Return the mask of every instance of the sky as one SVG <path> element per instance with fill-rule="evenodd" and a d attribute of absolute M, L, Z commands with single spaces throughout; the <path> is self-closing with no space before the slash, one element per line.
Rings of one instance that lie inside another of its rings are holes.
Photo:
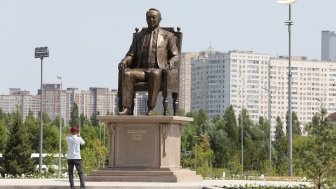
<path fill-rule="evenodd" d="M 211 46 L 215 50 L 226 52 L 232 50 L 251 51 L 268 54 L 272 56 L 288 55 L 288 32 L 287 27 L 284 23 L 288 18 L 288 5 L 279 4 L 274 0 L 157 0 L 12 0 L 0 0 L 0 94 L 9 94 L 9 88 L 19 88 L 30 91 L 34 96 L 40 87 L 41 77 L 41 60 L 33 58 L 35 47 L 48 46 L 50 57 L 43 59 L 43 83 L 60 83 L 56 76 L 62 76 L 62 88 L 76 87 L 80 90 L 87 90 L 91 87 L 117 88 L 117 66 L 128 50 L 130 45 L 134 28 L 146 27 L 145 13 L 150 8 L 160 9 L 162 17 L 161 26 L 180 27 L 183 34 L 182 52 L 196 52 L 206 50 Z M 292 56 L 306 56 L 310 59 L 320 59 L 321 50 L 321 30 L 336 31 L 336 0 L 298 0 L 292 7 L 292 19 L 295 23 L 292 27 Z"/>

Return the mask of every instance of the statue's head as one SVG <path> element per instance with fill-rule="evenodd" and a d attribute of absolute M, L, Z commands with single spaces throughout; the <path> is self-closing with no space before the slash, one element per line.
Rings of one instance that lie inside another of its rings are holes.
<path fill-rule="evenodd" d="M 149 30 L 153 30 L 158 27 L 161 20 L 161 15 L 160 11 L 154 8 L 149 9 L 146 13 L 146 19 L 148 26 L 148 28 Z"/>

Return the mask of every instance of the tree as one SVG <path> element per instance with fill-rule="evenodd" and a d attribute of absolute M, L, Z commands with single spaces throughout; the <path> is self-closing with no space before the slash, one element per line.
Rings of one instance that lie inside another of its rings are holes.
<path fill-rule="evenodd" d="M 191 123 L 187 124 L 188 125 L 183 126 L 181 134 L 181 146 L 182 151 L 181 160 L 181 165 L 184 167 L 193 167 L 194 164 L 192 154 L 192 149 L 196 143 L 194 136 L 196 136 L 196 130 L 195 126 Z"/>
<path fill-rule="evenodd" d="M 276 125 L 275 130 L 276 128 L 275 133 L 275 140 L 279 140 L 285 136 L 284 132 L 283 131 L 283 122 L 282 122 L 280 117 L 278 116 L 277 115 L 276 121 Z"/>
<path fill-rule="evenodd" d="M 300 127 L 300 123 L 298 118 L 296 112 L 293 112 L 292 115 L 292 133 L 294 137 L 302 135 L 302 133 Z"/>
<path fill-rule="evenodd" d="M 43 112 L 42 116 L 43 120 L 43 123 L 48 123 L 52 121 L 49 116 L 47 112 Z M 39 115 L 40 115 L 40 114 L 39 113 Z"/>
<path fill-rule="evenodd" d="M 207 177 L 210 176 L 211 172 L 211 168 L 213 163 L 214 158 L 214 154 L 210 147 L 209 141 L 207 136 L 205 135 L 200 135 L 199 140 L 199 144 L 195 145 L 195 146 L 193 149 L 194 158 L 195 162 L 196 172 L 199 172 L 203 177 Z"/>
<path fill-rule="evenodd" d="M 300 125 L 296 112 L 292 112 L 292 135 L 293 137 L 298 136 L 300 136 L 302 133 L 300 127 Z M 288 124 L 286 127 L 286 133 L 289 133 L 288 128 Z M 286 120 L 287 122 L 285 123 L 288 123 L 288 112 L 286 116 Z"/>
<path fill-rule="evenodd" d="M 28 132 L 28 136 L 30 143 L 32 146 L 33 153 L 34 152 L 39 152 L 39 137 L 37 137 L 40 133 L 40 119 L 35 118 L 33 114 L 33 112 L 29 111 L 28 115 L 25 120 L 24 123 L 24 127 L 26 127 Z"/>
<path fill-rule="evenodd" d="M 96 113 L 93 113 L 90 119 L 92 125 L 94 126 L 98 126 L 99 122 L 98 118 L 97 120 L 97 115 L 100 115 Z"/>
<path fill-rule="evenodd" d="M 264 149 L 262 153 L 262 157 L 265 157 L 264 161 L 262 163 L 262 167 L 261 171 L 267 175 L 274 175 L 275 173 L 275 169 L 272 162 L 272 159 L 269 159 L 269 154 L 271 153 L 271 157 L 275 157 L 272 155 L 274 151 L 273 149 L 272 151 L 272 145 L 270 142 L 270 136 L 271 138 L 270 131 L 270 125 L 269 120 L 264 117 L 259 117 L 259 128 L 263 133 L 264 137 L 260 140 L 265 144 L 266 149 Z M 265 156 L 267 153 L 267 157 Z"/>
<path fill-rule="evenodd" d="M 268 149 L 269 151 L 268 145 L 268 141 L 264 139 L 267 138 L 264 132 L 260 129 L 258 125 L 252 124 L 248 127 L 244 127 L 244 169 L 249 170 L 254 170 L 258 171 L 262 170 L 264 162 L 264 161 L 268 159 Z"/>
<path fill-rule="evenodd" d="M 336 147 L 335 145 L 336 141 L 336 128 L 326 116 L 327 113 L 325 108 L 321 108 L 321 110 L 318 114 L 314 115 L 312 122 L 307 125 L 308 138 L 309 136 L 306 152 L 305 150 L 303 158 L 306 164 L 307 172 L 308 177 L 312 179 L 317 187 L 319 189 L 325 185 L 330 187 L 335 185 L 336 181 L 336 159 L 335 161 Z"/>
<path fill-rule="evenodd" d="M 18 110 L 13 114 L 13 121 L 10 128 L 9 136 L 3 155 L 4 161 L 3 159 L 2 165 L 3 169 L 1 174 L 3 175 L 7 173 L 15 177 L 21 176 L 21 174 L 31 174 L 35 171 L 33 159 L 32 161 L 31 156 L 32 151 L 27 132 L 27 128 L 23 126 L 23 122 L 22 117 Z"/>
<path fill-rule="evenodd" d="M 79 126 L 80 122 L 79 113 L 78 106 L 75 102 L 73 106 L 73 107 L 70 113 L 70 118 L 69 122 L 70 126 L 75 126 L 73 125 Z"/>
<path fill-rule="evenodd" d="M 231 142 L 223 128 L 224 122 L 223 118 L 217 118 L 213 128 L 212 126 L 209 132 L 210 142 L 210 146 L 212 150 L 213 150 L 215 155 L 215 159 L 214 166 L 220 168 L 227 167 L 230 156 L 234 150 L 234 146 Z"/>
<path fill-rule="evenodd" d="M 81 135 L 85 141 L 85 145 L 82 146 L 82 153 L 81 153 L 84 160 L 84 164 L 85 170 L 86 173 L 91 172 L 90 171 L 101 167 L 101 165 L 107 158 L 107 147 L 103 145 L 99 139 L 99 127 L 95 127 L 89 124 L 82 127 Z"/>
<path fill-rule="evenodd" d="M 307 164 L 303 158 L 305 156 L 305 152 L 308 148 L 308 142 L 310 139 L 310 137 L 304 136 L 295 136 L 293 140 L 293 172 L 298 176 L 307 176 L 306 173 Z"/>
<path fill-rule="evenodd" d="M 186 115 L 194 118 L 194 121 L 184 126 L 183 125 L 181 137 L 182 149 L 183 154 L 182 155 L 182 161 L 181 159 L 182 166 L 187 167 L 194 167 L 195 163 L 194 161 L 194 157 L 192 153 L 193 149 L 197 142 L 196 137 L 198 137 L 200 132 L 200 126 L 197 124 L 206 124 L 207 120 L 207 115 L 202 111 L 204 110 L 201 110 L 197 112 L 190 112 Z"/>
<path fill-rule="evenodd" d="M 244 138 L 243 142 L 244 146 L 244 170 L 254 170 L 258 171 L 262 170 L 264 162 L 267 159 L 268 155 L 268 143 L 266 139 L 268 138 L 268 133 L 267 136 L 263 129 L 267 129 L 267 126 L 257 124 L 253 122 L 250 118 L 246 109 L 244 108 L 242 114 L 243 112 L 243 119 L 239 119 L 239 121 L 242 121 L 243 125 L 243 138 Z M 262 118 L 261 120 L 259 121 L 264 122 Z"/>
<path fill-rule="evenodd" d="M 81 121 L 79 123 L 81 128 L 82 127 L 85 125 L 89 125 L 90 123 L 89 124 L 90 121 L 85 117 L 83 113 L 81 113 L 80 116 L 79 120 Z"/>
<path fill-rule="evenodd" d="M 50 123 L 45 123 L 44 125 L 43 134 L 43 138 L 44 142 L 43 143 L 43 151 L 46 153 L 56 153 L 58 152 L 59 144 L 59 131 L 58 126 L 54 125 Z"/>
<path fill-rule="evenodd" d="M 0 119 L 0 151 L 1 153 L 4 149 L 6 142 L 6 138 L 7 132 L 5 127 L 2 121 Z"/>
<path fill-rule="evenodd" d="M 209 127 L 209 120 L 207 115 L 205 111 L 204 113 L 204 110 L 200 109 L 202 110 L 200 110 L 193 115 L 194 119 L 193 123 L 196 127 L 196 132 L 197 136 L 201 135 L 202 134 L 207 133 L 207 131 Z"/>
<path fill-rule="evenodd" d="M 235 145 L 238 146 L 239 142 L 238 130 L 237 121 L 233 107 L 234 106 L 231 106 L 225 110 L 224 117 L 224 130 L 227 134 L 228 136 Z"/>
<path fill-rule="evenodd" d="M 2 111 L 0 107 L 0 153 L 4 150 L 6 142 L 7 130 L 4 123 L 4 116 Z"/>
<path fill-rule="evenodd" d="M 283 130 L 283 123 L 280 118 L 279 115 L 276 119 L 276 123 L 275 140 L 273 143 L 273 144 L 275 151 L 275 161 L 274 163 L 276 167 L 277 173 L 281 175 L 286 175 L 287 173 L 287 161 L 288 163 L 287 155 L 288 147 L 287 138 L 284 133 Z"/>

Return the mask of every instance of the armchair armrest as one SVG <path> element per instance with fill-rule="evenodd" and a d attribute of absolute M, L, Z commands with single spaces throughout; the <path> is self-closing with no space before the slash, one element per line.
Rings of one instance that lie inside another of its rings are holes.
<path fill-rule="evenodd" d="M 122 84 L 123 86 L 122 81 L 124 69 L 120 69 L 119 67 L 118 72 L 118 93 L 117 91 L 118 101 L 119 111 L 122 111 Z"/>
<path fill-rule="evenodd" d="M 163 69 L 163 89 L 166 90 L 170 90 L 178 92 L 179 86 L 179 70 L 174 68 L 172 69 Z"/>

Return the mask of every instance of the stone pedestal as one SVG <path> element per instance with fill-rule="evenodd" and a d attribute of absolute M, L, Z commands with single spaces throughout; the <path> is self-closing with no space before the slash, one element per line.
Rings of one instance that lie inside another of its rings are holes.
<path fill-rule="evenodd" d="M 132 181 L 155 182 L 199 181 L 202 181 L 201 177 L 195 174 L 195 172 L 188 169 L 182 169 L 180 165 L 181 143 L 181 133 L 182 125 L 191 122 L 193 118 L 174 116 L 97 116 L 100 121 L 107 123 L 109 130 L 109 163 L 107 168 L 94 171 L 86 177 L 86 181 Z"/>

